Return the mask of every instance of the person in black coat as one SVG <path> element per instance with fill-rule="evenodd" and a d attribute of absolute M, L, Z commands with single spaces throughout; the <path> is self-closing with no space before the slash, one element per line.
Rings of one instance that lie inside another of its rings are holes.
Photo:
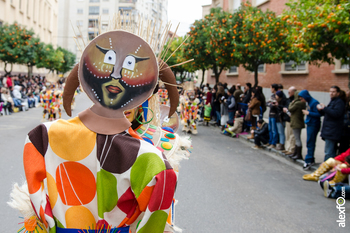
<path fill-rule="evenodd" d="M 256 130 L 252 130 L 251 133 L 254 134 L 254 143 L 255 145 L 251 148 L 255 149 L 259 149 L 262 148 L 262 144 L 267 144 L 269 140 L 269 136 L 268 123 L 265 123 L 261 118 L 257 123 L 259 129 Z"/>
<path fill-rule="evenodd" d="M 322 139 L 325 140 L 325 155 L 324 162 L 329 158 L 334 158 L 336 155 L 336 145 L 338 141 L 340 141 L 342 135 L 343 129 L 344 114 L 345 108 L 345 104 L 343 100 L 339 98 L 340 90 L 339 86 L 332 86 L 330 89 L 330 94 L 331 102 L 326 106 L 322 103 L 317 106 L 318 111 L 319 109 L 320 114 L 324 116 L 323 125 L 322 124 L 321 135 Z"/>

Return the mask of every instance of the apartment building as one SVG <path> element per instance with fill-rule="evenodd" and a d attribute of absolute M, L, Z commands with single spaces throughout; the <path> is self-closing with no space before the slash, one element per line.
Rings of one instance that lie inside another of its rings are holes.
<path fill-rule="evenodd" d="M 320 93 L 329 91 L 330 86 L 337 85 L 342 89 L 347 90 L 349 69 L 348 65 L 344 64 L 336 60 L 334 65 L 329 65 L 325 62 L 319 66 L 312 65 L 307 62 L 295 66 L 293 62 L 269 65 L 265 64 L 259 67 L 259 85 L 266 88 L 266 95 L 269 87 L 272 83 L 282 83 L 285 89 L 291 86 L 295 86 L 298 90 L 305 89 L 312 91 L 315 96 L 321 101 L 328 104 L 329 98 L 328 94 Z M 233 85 L 237 83 L 243 84 L 247 82 L 254 84 L 254 74 L 246 70 L 241 66 L 237 67 L 232 67 L 227 71 L 223 72 L 220 77 L 220 82 L 229 84 L 229 86 Z M 278 15 L 282 13 L 288 0 L 252 0 L 252 4 L 263 10 L 268 9 L 275 12 Z M 222 7 L 225 11 L 232 12 L 240 6 L 242 0 L 213 0 L 211 5 L 203 6 L 203 16 L 213 7 Z M 206 83 L 215 84 L 215 78 L 213 72 L 210 70 L 206 72 Z"/>
<path fill-rule="evenodd" d="M 79 61 L 81 54 L 80 50 L 73 38 L 75 36 L 84 41 L 85 45 L 99 34 L 99 25 L 102 31 L 107 30 L 109 25 L 115 14 L 122 12 L 126 15 L 125 20 L 125 24 L 137 24 L 139 19 L 139 15 L 143 16 L 143 20 L 151 20 L 159 25 L 162 20 L 163 22 L 163 29 L 168 18 L 168 0 L 60 0 L 59 5 L 59 11 L 62 13 L 59 15 L 58 38 L 58 45 L 76 54 L 77 56 L 77 61 Z"/>
<path fill-rule="evenodd" d="M 0 26 L 5 23 L 11 24 L 15 22 L 29 29 L 33 29 L 35 35 L 41 39 L 45 43 L 50 43 L 54 45 L 54 48 L 57 44 L 57 34 L 58 4 L 58 0 L 0 0 Z M 13 68 L 12 74 L 27 73 L 27 67 L 20 65 L 14 65 Z M 44 74 L 48 71 L 44 69 L 35 69 L 34 67 L 33 74 Z M 0 62 L 0 74 L 4 74 L 4 66 L 3 62 Z"/>

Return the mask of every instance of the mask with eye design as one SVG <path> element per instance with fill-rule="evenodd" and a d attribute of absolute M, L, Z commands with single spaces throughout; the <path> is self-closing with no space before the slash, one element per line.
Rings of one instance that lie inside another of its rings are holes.
<path fill-rule="evenodd" d="M 87 46 L 82 55 L 79 67 L 78 74 L 80 82 L 84 90 L 92 101 L 96 104 L 112 110 L 118 110 L 122 111 L 134 108 L 146 100 L 152 93 L 157 82 L 158 74 L 158 69 L 157 60 L 150 46 L 141 38 L 131 33 L 124 31 L 118 30 L 105 33 L 97 37 Z"/>

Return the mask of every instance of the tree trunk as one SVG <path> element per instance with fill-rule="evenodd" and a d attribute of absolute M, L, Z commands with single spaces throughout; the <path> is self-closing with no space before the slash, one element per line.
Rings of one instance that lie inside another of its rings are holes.
<path fill-rule="evenodd" d="M 254 68 L 254 78 L 255 82 L 254 87 L 257 87 L 258 85 L 258 66 L 260 65 L 256 65 Z"/>
<path fill-rule="evenodd" d="M 10 63 L 11 64 L 10 68 L 11 66 L 10 71 L 7 71 L 7 64 L 10 64 L 6 62 L 5 61 L 4 66 L 5 75 L 10 75 L 12 71 L 13 67 L 13 65 L 14 64 Z"/>
<path fill-rule="evenodd" d="M 205 69 L 202 69 L 202 79 L 200 85 L 201 88 L 204 82 L 204 78 L 205 74 L 204 76 L 205 72 Z"/>
<path fill-rule="evenodd" d="M 28 69 L 28 78 L 31 79 L 33 72 L 33 66 L 31 65 L 27 65 Z"/>

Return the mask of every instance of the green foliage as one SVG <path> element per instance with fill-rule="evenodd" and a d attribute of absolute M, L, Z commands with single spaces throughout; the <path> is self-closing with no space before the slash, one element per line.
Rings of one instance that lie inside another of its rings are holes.
<path fill-rule="evenodd" d="M 76 57 L 73 53 L 63 48 L 59 47 L 58 48 L 57 50 L 62 52 L 63 54 L 63 58 L 64 60 L 61 67 L 57 70 L 60 72 L 64 74 L 72 69 L 75 63 Z"/>
<path fill-rule="evenodd" d="M 284 12 L 284 18 L 289 25 L 292 26 L 289 39 L 294 46 L 295 50 L 301 51 L 309 60 L 315 64 L 319 64 L 322 62 L 333 63 L 335 58 L 340 60 L 344 63 L 350 63 L 350 29 L 350 4 L 349 0 L 300 0 L 296 1 L 291 1 L 286 5 L 290 8 Z M 349 89 L 350 87 L 350 72 L 349 74 Z"/>
<path fill-rule="evenodd" d="M 38 68 L 44 67 L 52 71 L 56 70 L 57 71 L 61 69 L 62 65 L 64 62 L 64 56 L 63 52 L 59 50 L 55 50 L 51 44 L 48 44 L 44 46 L 44 48 L 43 57 L 37 65 Z"/>

